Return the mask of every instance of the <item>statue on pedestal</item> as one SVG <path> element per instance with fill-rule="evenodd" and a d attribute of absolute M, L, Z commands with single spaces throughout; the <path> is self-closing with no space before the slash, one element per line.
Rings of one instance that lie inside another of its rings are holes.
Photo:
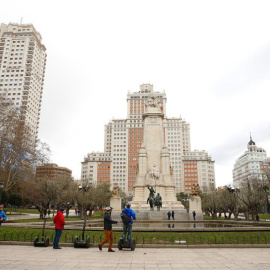
<path fill-rule="evenodd" d="M 146 103 L 145 104 L 146 110 L 149 107 L 157 108 L 161 108 L 161 104 L 160 100 L 157 96 L 152 94 L 153 95 L 150 95 Z"/>
<path fill-rule="evenodd" d="M 160 177 L 159 170 L 155 163 L 154 163 L 149 173 L 150 178 L 152 178 L 155 182 L 156 184 L 156 182 L 159 178 Z"/>
<path fill-rule="evenodd" d="M 155 192 L 154 188 L 152 186 L 149 188 L 148 186 L 149 193 L 150 191 L 149 196 L 147 200 L 147 205 L 149 202 L 150 206 L 150 210 L 152 211 L 154 210 L 155 196 L 154 194 Z"/>
<path fill-rule="evenodd" d="M 160 211 L 160 207 L 162 207 L 162 198 L 158 192 L 157 195 L 155 199 L 155 206 L 157 206 L 157 211 Z"/>
<path fill-rule="evenodd" d="M 200 192 L 200 189 L 199 184 L 193 184 L 191 188 L 191 190 L 190 195 L 193 196 L 198 196 Z"/>
<path fill-rule="evenodd" d="M 118 185 L 115 185 L 113 186 L 112 197 L 115 197 L 120 198 L 120 194 L 121 190 Z"/>
<path fill-rule="evenodd" d="M 170 175 L 173 175 L 173 168 L 174 167 L 170 166 Z"/>

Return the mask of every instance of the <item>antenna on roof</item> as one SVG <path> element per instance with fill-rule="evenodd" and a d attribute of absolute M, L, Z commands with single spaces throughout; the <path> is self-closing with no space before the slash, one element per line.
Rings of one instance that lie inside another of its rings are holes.
<path fill-rule="evenodd" d="M 22 22 L 23 18 L 21 16 L 20 25 L 22 25 Z"/>

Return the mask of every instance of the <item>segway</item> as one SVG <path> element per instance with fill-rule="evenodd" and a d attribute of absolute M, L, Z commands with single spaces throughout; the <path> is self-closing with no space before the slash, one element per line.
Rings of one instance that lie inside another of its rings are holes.
<path fill-rule="evenodd" d="M 38 237 L 35 238 L 33 243 L 34 247 L 48 247 L 49 245 L 49 238 L 45 237 L 44 231 L 45 231 L 46 218 L 45 216 L 44 221 L 42 232 L 42 237 L 40 241 Z"/>
<path fill-rule="evenodd" d="M 84 241 L 84 237 L 86 224 L 86 218 L 84 221 L 82 234 L 82 238 L 80 241 L 78 236 L 75 236 L 74 239 L 73 244 L 74 242 L 74 248 L 79 248 L 77 247 L 85 248 L 89 248 L 90 246 L 90 237 L 88 236 L 86 237 L 86 241 Z"/>
<path fill-rule="evenodd" d="M 125 242 L 123 238 L 120 238 L 118 242 L 118 249 L 121 250 L 124 248 L 128 248 L 129 249 L 130 247 L 131 251 L 134 251 L 136 247 L 136 240 L 132 238 L 131 241 L 131 243 L 130 244 L 126 242 Z"/>
<path fill-rule="evenodd" d="M 136 240 L 132 238 L 131 241 L 131 243 L 125 242 L 125 239 L 121 238 L 120 238 L 118 242 L 118 249 L 121 250 L 124 248 L 128 248 L 129 249 L 130 247 L 131 251 L 134 251 L 136 247 Z M 129 228 L 128 228 L 127 232 L 127 236 L 128 236 Z"/>

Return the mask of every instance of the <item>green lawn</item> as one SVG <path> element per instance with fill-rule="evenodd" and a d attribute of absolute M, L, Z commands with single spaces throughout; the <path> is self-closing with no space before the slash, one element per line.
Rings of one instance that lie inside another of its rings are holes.
<path fill-rule="evenodd" d="M 8 215 L 11 212 L 22 213 L 23 215 L 23 213 L 27 214 L 30 213 L 35 214 L 39 214 L 39 211 L 36 209 L 19 208 L 15 209 L 16 208 L 5 208 L 3 209 Z"/>

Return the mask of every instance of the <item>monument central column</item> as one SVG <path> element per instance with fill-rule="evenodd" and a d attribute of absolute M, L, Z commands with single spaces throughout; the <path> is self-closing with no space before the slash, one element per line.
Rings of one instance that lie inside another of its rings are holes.
<path fill-rule="evenodd" d="M 146 204 L 149 194 L 148 187 L 152 186 L 156 192 L 161 194 L 162 200 L 162 209 L 177 210 L 184 210 L 183 205 L 177 201 L 175 191 L 175 186 L 173 185 L 172 176 L 170 173 L 170 155 L 168 149 L 165 144 L 163 123 L 164 115 L 161 109 L 161 104 L 155 92 L 150 93 L 148 101 L 146 103 L 146 112 L 143 116 L 144 122 L 144 135 L 143 144 L 139 152 L 139 168 L 134 190 L 134 196 L 132 202 L 132 207 L 135 209 L 149 209 L 149 205 Z"/>

